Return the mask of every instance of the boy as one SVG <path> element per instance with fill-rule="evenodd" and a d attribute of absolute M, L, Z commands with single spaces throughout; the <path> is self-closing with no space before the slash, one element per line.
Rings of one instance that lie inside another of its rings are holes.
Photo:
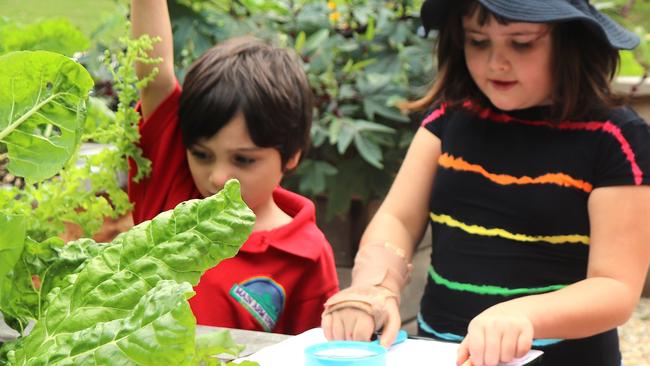
<path fill-rule="evenodd" d="M 312 113 L 312 96 L 306 77 L 297 58 L 285 50 L 273 47 L 253 38 L 237 38 L 211 48 L 191 66 L 181 89 L 174 75 L 172 34 L 166 0 L 131 0 L 131 16 L 134 38 L 144 34 L 161 37 L 149 56 L 162 58 L 158 75 L 141 93 L 141 148 L 152 163 L 152 175 L 138 183 L 130 182 L 129 195 L 134 204 L 134 220 L 136 224 L 189 199 L 210 196 L 221 189 L 227 179 L 236 178 L 241 182 L 243 199 L 257 216 L 253 232 L 236 257 L 224 261 L 204 274 L 190 303 L 198 324 L 290 334 L 295 334 L 320 325 L 320 314 L 326 299 L 339 290 L 331 247 L 315 223 L 315 210 L 312 201 L 278 187 L 284 173 L 295 168 L 308 145 Z M 148 74 L 153 66 L 137 64 L 138 77 Z"/>

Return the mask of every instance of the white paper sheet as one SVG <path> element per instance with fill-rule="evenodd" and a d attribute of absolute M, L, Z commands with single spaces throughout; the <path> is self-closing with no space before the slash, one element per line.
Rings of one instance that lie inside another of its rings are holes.
<path fill-rule="evenodd" d="M 416 339 L 407 339 L 406 341 L 390 348 L 387 355 L 387 366 L 410 365 L 421 365 L 425 359 L 426 364 L 440 366 L 456 366 L 456 351 L 459 344 Z M 321 328 L 315 328 L 276 344 L 265 348 L 241 360 L 249 360 L 258 362 L 262 366 L 304 366 L 304 351 L 307 346 L 327 341 Z M 524 365 L 541 355 L 542 351 L 532 350 L 524 357 L 502 366 L 515 366 Z"/>

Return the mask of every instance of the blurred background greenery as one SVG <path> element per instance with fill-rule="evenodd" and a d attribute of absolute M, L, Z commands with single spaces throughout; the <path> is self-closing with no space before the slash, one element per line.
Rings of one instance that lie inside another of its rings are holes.
<path fill-rule="evenodd" d="M 59 17 L 68 19 L 81 30 L 83 34 L 90 37 L 97 28 L 104 24 L 106 20 L 114 14 L 118 8 L 118 3 L 113 0 L 95 0 L 89 1 L 73 0 L 0 0 L 0 15 L 15 21 L 26 24 L 45 19 L 55 18 Z"/>
<path fill-rule="evenodd" d="M 599 0 L 593 2 L 595 6 L 616 20 L 623 24 L 629 29 L 634 31 L 641 37 L 642 41 L 639 47 L 633 51 L 625 51 L 621 52 L 622 65 L 619 71 L 619 75 L 624 76 L 648 76 L 648 71 L 650 68 L 650 0 Z"/>
<path fill-rule="evenodd" d="M 296 50 L 302 58 L 317 100 L 314 126 L 312 132 L 313 146 L 298 170 L 284 184 L 302 193 L 326 202 L 328 215 L 346 213 L 354 202 L 364 203 L 384 197 L 416 128 L 419 116 L 403 116 L 394 105 L 397 101 L 421 95 L 435 76 L 435 67 L 431 55 L 434 34 L 423 39 L 419 18 L 420 0 L 169 0 L 175 40 L 177 75 L 181 80 L 188 65 L 209 47 L 231 36 L 253 34 Z M 88 51 L 78 56 L 97 80 L 97 95 L 114 96 L 109 75 L 102 67 L 104 49 L 120 46 L 116 39 L 127 31 L 128 0 L 0 0 L 4 21 L 0 20 L 0 41 L 2 36 L 1 26 L 9 21 L 26 24 L 45 19 L 66 18 L 91 40 Z M 622 53 L 621 75 L 644 77 L 650 68 L 650 0 L 598 0 L 591 3 L 639 34 L 644 41 L 636 51 Z"/>

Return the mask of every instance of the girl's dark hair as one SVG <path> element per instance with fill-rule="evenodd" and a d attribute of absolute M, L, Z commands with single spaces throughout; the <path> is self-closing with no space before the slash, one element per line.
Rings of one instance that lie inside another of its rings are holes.
<path fill-rule="evenodd" d="M 272 147 L 280 152 L 283 166 L 295 153 L 302 151 L 304 156 L 309 146 L 311 125 L 313 112 L 313 96 L 305 73 L 297 56 L 288 50 L 270 45 L 252 37 L 238 37 L 220 44 L 208 50 L 192 64 L 185 77 L 179 103 L 179 121 L 184 145 L 188 148 L 203 138 L 210 138 L 241 112 L 245 119 L 247 128 L 253 142 L 260 147 Z"/>
<path fill-rule="evenodd" d="M 588 24 L 578 21 L 551 23 L 552 50 L 551 77 L 553 81 L 552 96 L 552 119 L 557 120 L 580 119 L 592 113 L 604 113 L 609 109 L 620 105 L 623 101 L 611 91 L 610 84 L 617 70 L 620 61 L 618 51 L 610 46 L 604 38 Z M 478 13 L 479 24 L 484 25 L 493 20 L 505 25 L 509 21 L 494 14 L 475 0 L 459 0 L 457 4 L 450 7 L 446 23 L 442 25 L 439 31 L 436 48 L 438 67 L 438 74 L 436 80 L 425 96 L 414 101 L 402 103 L 400 107 L 408 111 L 416 111 L 428 109 L 434 102 L 444 102 L 451 106 L 456 106 L 469 99 L 483 106 L 490 106 L 489 101 L 474 82 L 467 68 L 464 52 L 464 31 L 462 25 L 462 17 Z"/>

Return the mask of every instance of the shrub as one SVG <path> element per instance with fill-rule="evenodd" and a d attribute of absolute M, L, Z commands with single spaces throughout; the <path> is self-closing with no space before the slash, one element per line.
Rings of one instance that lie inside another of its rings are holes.
<path fill-rule="evenodd" d="M 198 1 L 176 0 L 169 4 L 173 24 L 178 75 L 182 80 L 183 72 L 191 62 L 212 45 L 236 35 L 251 34 L 294 49 L 302 57 L 316 100 L 311 149 L 296 172 L 284 182 L 291 188 L 309 196 L 321 195 L 328 197 L 328 214 L 345 213 L 353 199 L 364 201 L 384 196 L 400 164 L 415 129 L 414 123 L 394 106 L 396 101 L 421 94 L 433 76 L 434 71 L 429 45 L 432 41 L 418 36 L 420 1 L 409 0 L 388 2 L 383 0 L 325 1 Z"/>

